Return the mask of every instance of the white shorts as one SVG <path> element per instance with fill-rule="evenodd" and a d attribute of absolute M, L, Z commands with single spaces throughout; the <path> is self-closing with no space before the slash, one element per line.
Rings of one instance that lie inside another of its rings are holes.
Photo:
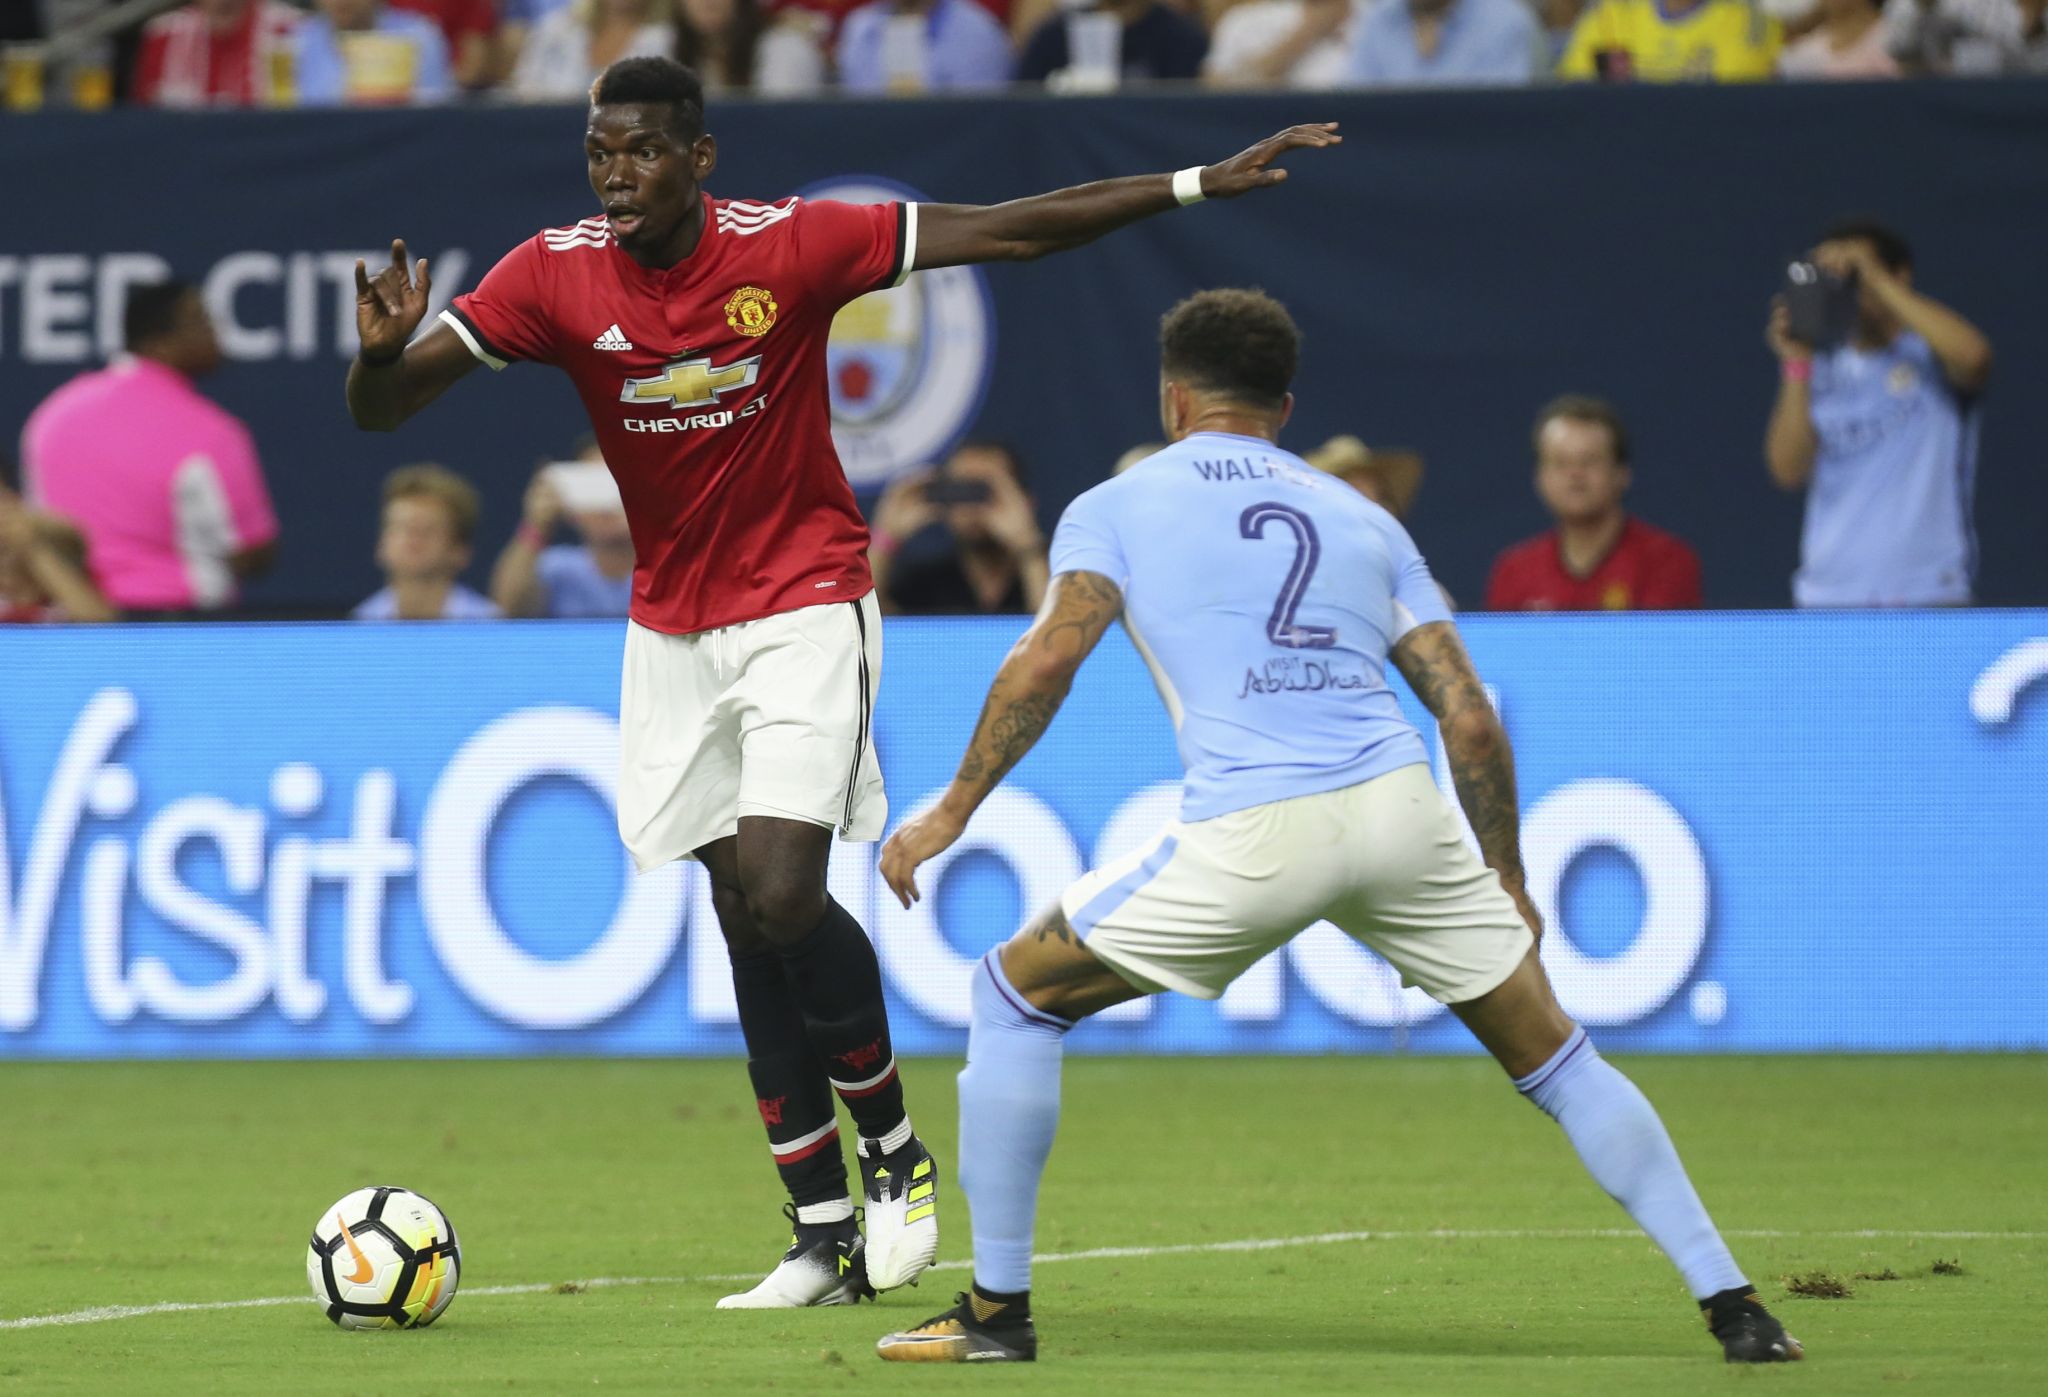
<path fill-rule="evenodd" d="M 1060 900 L 1068 922 L 1090 951 L 1137 988 L 1214 999 L 1253 963 L 1319 920 L 1327 920 L 1395 966 L 1406 985 L 1418 985 L 1440 1002 L 1454 1004 L 1479 997 L 1501 984 L 1527 955 L 1535 940 L 1494 873 L 1466 846 L 1459 822 L 1423 765 L 1410 765 L 1354 786 L 1253 807 L 1196 823 L 1174 822 L 1140 850 L 1076 881 Z"/>
<path fill-rule="evenodd" d="M 685 857 L 712 841 L 736 834 L 741 816 L 779 817 L 837 829 L 842 839 L 865 842 L 879 838 L 888 816 L 881 774 L 871 739 L 871 719 L 882 659 L 879 610 L 872 594 L 857 601 L 828 603 L 704 632 L 675 636 L 628 622 L 621 691 L 622 760 L 617 813 L 621 837 L 641 871 Z"/>

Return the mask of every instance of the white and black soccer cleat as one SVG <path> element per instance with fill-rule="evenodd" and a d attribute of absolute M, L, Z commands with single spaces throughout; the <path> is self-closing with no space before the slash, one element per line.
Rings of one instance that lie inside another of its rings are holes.
<path fill-rule="evenodd" d="M 891 1154 L 872 1159 L 863 1154 L 860 1161 L 865 1196 L 866 1256 L 867 1280 L 877 1293 L 915 1282 L 934 1262 L 938 1248 L 937 1195 L 938 1176 L 935 1160 L 914 1135 L 907 1145 Z"/>
<path fill-rule="evenodd" d="M 857 1223 L 852 1217 L 835 1224 L 807 1225 L 796 1222 L 794 1205 L 784 1205 L 794 1231 L 790 1246 L 776 1267 L 751 1290 L 721 1298 L 715 1307 L 721 1310 L 781 1309 L 855 1304 L 874 1293 L 865 1274 L 865 1248 Z"/>

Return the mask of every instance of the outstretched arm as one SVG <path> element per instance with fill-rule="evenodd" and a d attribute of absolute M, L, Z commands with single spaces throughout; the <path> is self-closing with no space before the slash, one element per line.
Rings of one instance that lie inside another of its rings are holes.
<path fill-rule="evenodd" d="M 1428 622 L 1409 631 L 1395 646 L 1390 657 L 1425 706 L 1436 717 L 1459 800 L 1480 847 L 1482 857 L 1498 876 L 1537 936 L 1542 934 L 1542 919 L 1527 896 L 1518 838 L 1519 814 L 1512 752 L 1505 732 L 1454 627 L 1450 622 Z"/>
<path fill-rule="evenodd" d="M 476 367 L 479 361 L 445 324 L 437 326 L 415 343 L 408 343 L 424 316 L 431 292 L 426 259 L 409 270 L 404 242 L 393 242 L 391 263 L 372 279 L 360 259 L 356 267 L 358 328 L 362 348 L 348 371 L 347 400 L 354 422 L 365 430 L 391 431 Z"/>
<path fill-rule="evenodd" d="M 1123 609 L 1123 597 L 1114 583 L 1098 573 L 1075 571 L 1057 575 L 1033 625 L 1018 641 L 996 674 L 973 736 L 952 783 L 934 808 L 904 824 L 884 847 L 881 874 L 906 909 L 921 897 L 914 876 L 918 866 L 952 845 L 964 831 L 972 814 L 1044 733 L 1068 693 L 1075 673 Z"/>
<path fill-rule="evenodd" d="M 1132 222 L 1174 209 L 1180 205 L 1172 174 L 1151 174 L 1100 181 L 990 206 L 919 204 L 914 266 L 919 269 L 1008 260 L 1029 260 L 1087 243 Z M 1271 167 L 1287 151 L 1341 144 L 1334 122 L 1291 127 L 1225 161 L 1200 169 L 1200 195 L 1205 198 L 1230 198 L 1285 182 L 1287 170 Z"/>

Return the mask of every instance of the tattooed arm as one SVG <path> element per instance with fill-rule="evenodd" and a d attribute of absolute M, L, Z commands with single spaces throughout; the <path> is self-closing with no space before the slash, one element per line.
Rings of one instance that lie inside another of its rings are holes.
<path fill-rule="evenodd" d="M 1088 571 L 1070 571 L 1055 577 L 1037 618 L 1013 648 L 996 675 L 968 748 L 948 789 L 934 808 L 903 825 L 884 847 L 880 871 L 906 909 L 921 896 L 914 879 L 916 867 L 954 844 L 977 808 L 1041 737 L 1068 693 L 1075 673 L 1122 611 L 1123 595 L 1107 577 Z"/>
<path fill-rule="evenodd" d="M 1390 657 L 1423 703 L 1437 719 L 1458 797 L 1480 847 L 1482 858 L 1495 871 L 1537 935 L 1542 935 L 1542 919 L 1527 896 L 1518 840 L 1519 815 L 1513 759 L 1508 739 L 1452 623 L 1433 621 L 1410 630 L 1395 646 Z"/>

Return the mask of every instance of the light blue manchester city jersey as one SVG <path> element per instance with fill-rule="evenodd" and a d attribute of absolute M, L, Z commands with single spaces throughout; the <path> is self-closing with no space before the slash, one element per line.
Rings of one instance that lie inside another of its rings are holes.
<path fill-rule="evenodd" d="M 1811 411 L 1820 444 L 1806 505 L 1800 568 L 1793 581 L 1795 601 L 1802 606 L 1833 607 L 1958 605 L 1971 601 L 1975 551 L 1972 516 L 1979 415 L 1977 399 L 1961 397 L 1948 383 L 1932 348 L 1910 330 L 1882 349 L 1864 350 L 1847 345 L 1814 358 Z"/>
<path fill-rule="evenodd" d="M 1125 625 L 1150 666 L 1175 725 L 1186 775 L 1181 818 L 1192 823 L 1262 803 L 1339 789 L 1427 759 L 1420 735 L 1401 713 L 1384 675 L 1390 649 L 1410 628 L 1450 617 L 1441 594 L 1410 537 L 1390 514 L 1343 483 L 1263 439 L 1199 432 L 1078 497 L 1063 515 L 1051 547 L 1051 570 L 1097 572 L 1117 583 L 1125 598 Z"/>

